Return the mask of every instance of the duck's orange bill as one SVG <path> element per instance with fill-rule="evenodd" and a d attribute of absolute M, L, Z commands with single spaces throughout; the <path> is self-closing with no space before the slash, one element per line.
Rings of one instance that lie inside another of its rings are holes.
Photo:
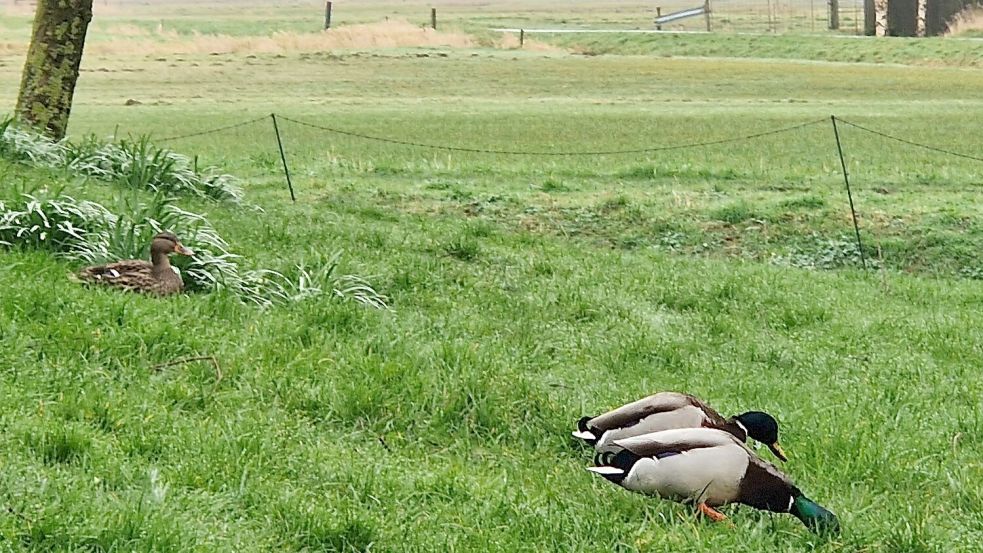
<path fill-rule="evenodd" d="M 183 255 L 190 256 L 194 255 L 193 251 L 189 248 L 186 247 L 180 243 L 176 243 L 174 250 L 175 252 Z"/>

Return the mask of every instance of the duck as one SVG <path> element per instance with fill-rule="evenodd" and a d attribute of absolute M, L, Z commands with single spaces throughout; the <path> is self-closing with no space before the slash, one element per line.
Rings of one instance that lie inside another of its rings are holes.
<path fill-rule="evenodd" d="M 170 263 L 169 255 L 173 253 L 189 256 L 193 256 L 193 251 L 181 243 L 176 235 L 170 232 L 160 232 L 153 237 L 150 249 L 152 261 L 140 260 L 124 260 L 104 265 L 90 266 L 82 269 L 77 275 L 81 281 L 162 296 L 180 293 L 185 286 L 180 275 Z"/>
<path fill-rule="evenodd" d="M 785 462 L 787 457 L 778 440 L 778 424 L 774 417 L 762 411 L 749 411 L 726 419 L 699 398 L 685 393 L 667 391 L 656 393 L 597 416 L 584 416 L 578 422 L 578 429 L 572 434 L 600 451 L 616 450 L 617 446 L 613 445 L 617 440 L 652 432 L 677 428 L 714 428 L 728 432 L 743 442 L 750 438 L 766 445 L 777 458 Z"/>
<path fill-rule="evenodd" d="M 595 466 L 586 469 L 627 490 L 696 505 L 697 511 L 714 521 L 725 521 L 727 516 L 713 508 L 732 503 L 741 503 L 761 510 L 794 515 L 809 529 L 819 534 L 838 533 L 840 526 L 836 515 L 803 494 L 787 476 L 770 463 L 757 456 L 740 440 L 729 432 L 712 428 L 680 428 L 661 431 L 615 440 L 620 450 L 600 452 L 595 455 Z"/>

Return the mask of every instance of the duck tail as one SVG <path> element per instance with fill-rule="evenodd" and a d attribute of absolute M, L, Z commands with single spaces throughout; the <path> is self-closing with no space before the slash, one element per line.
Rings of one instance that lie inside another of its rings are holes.
<path fill-rule="evenodd" d="M 641 457 L 627 450 L 622 450 L 617 452 L 605 451 L 597 453 L 594 458 L 595 467 L 587 467 L 588 471 L 598 474 L 615 483 L 620 483 L 628 474 L 633 466 Z"/>
<path fill-rule="evenodd" d="M 588 422 L 594 417 L 585 416 L 579 419 L 577 424 L 578 430 L 572 433 L 573 437 L 583 440 L 592 445 L 596 443 L 599 438 L 589 427 Z"/>

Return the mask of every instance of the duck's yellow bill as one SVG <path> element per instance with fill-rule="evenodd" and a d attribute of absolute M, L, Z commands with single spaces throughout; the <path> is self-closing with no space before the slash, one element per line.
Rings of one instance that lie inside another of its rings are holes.
<path fill-rule="evenodd" d="M 773 443 L 768 446 L 772 453 L 777 457 L 784 462 L 788 460 L 785 453 L 778 442 Z"/>

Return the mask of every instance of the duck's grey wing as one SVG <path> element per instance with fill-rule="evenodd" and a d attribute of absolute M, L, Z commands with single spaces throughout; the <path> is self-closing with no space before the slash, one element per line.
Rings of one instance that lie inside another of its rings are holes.
<path fill-rule="evenodd" d="M 630 427 L 646 417 L 658 413 L 670 412 L 693 405 L 692 396 L 675 392 L 660 392 L 622 406 L 593 418 L 589 422 L 590 426 L 603 432 L 610 429 Z"/>

